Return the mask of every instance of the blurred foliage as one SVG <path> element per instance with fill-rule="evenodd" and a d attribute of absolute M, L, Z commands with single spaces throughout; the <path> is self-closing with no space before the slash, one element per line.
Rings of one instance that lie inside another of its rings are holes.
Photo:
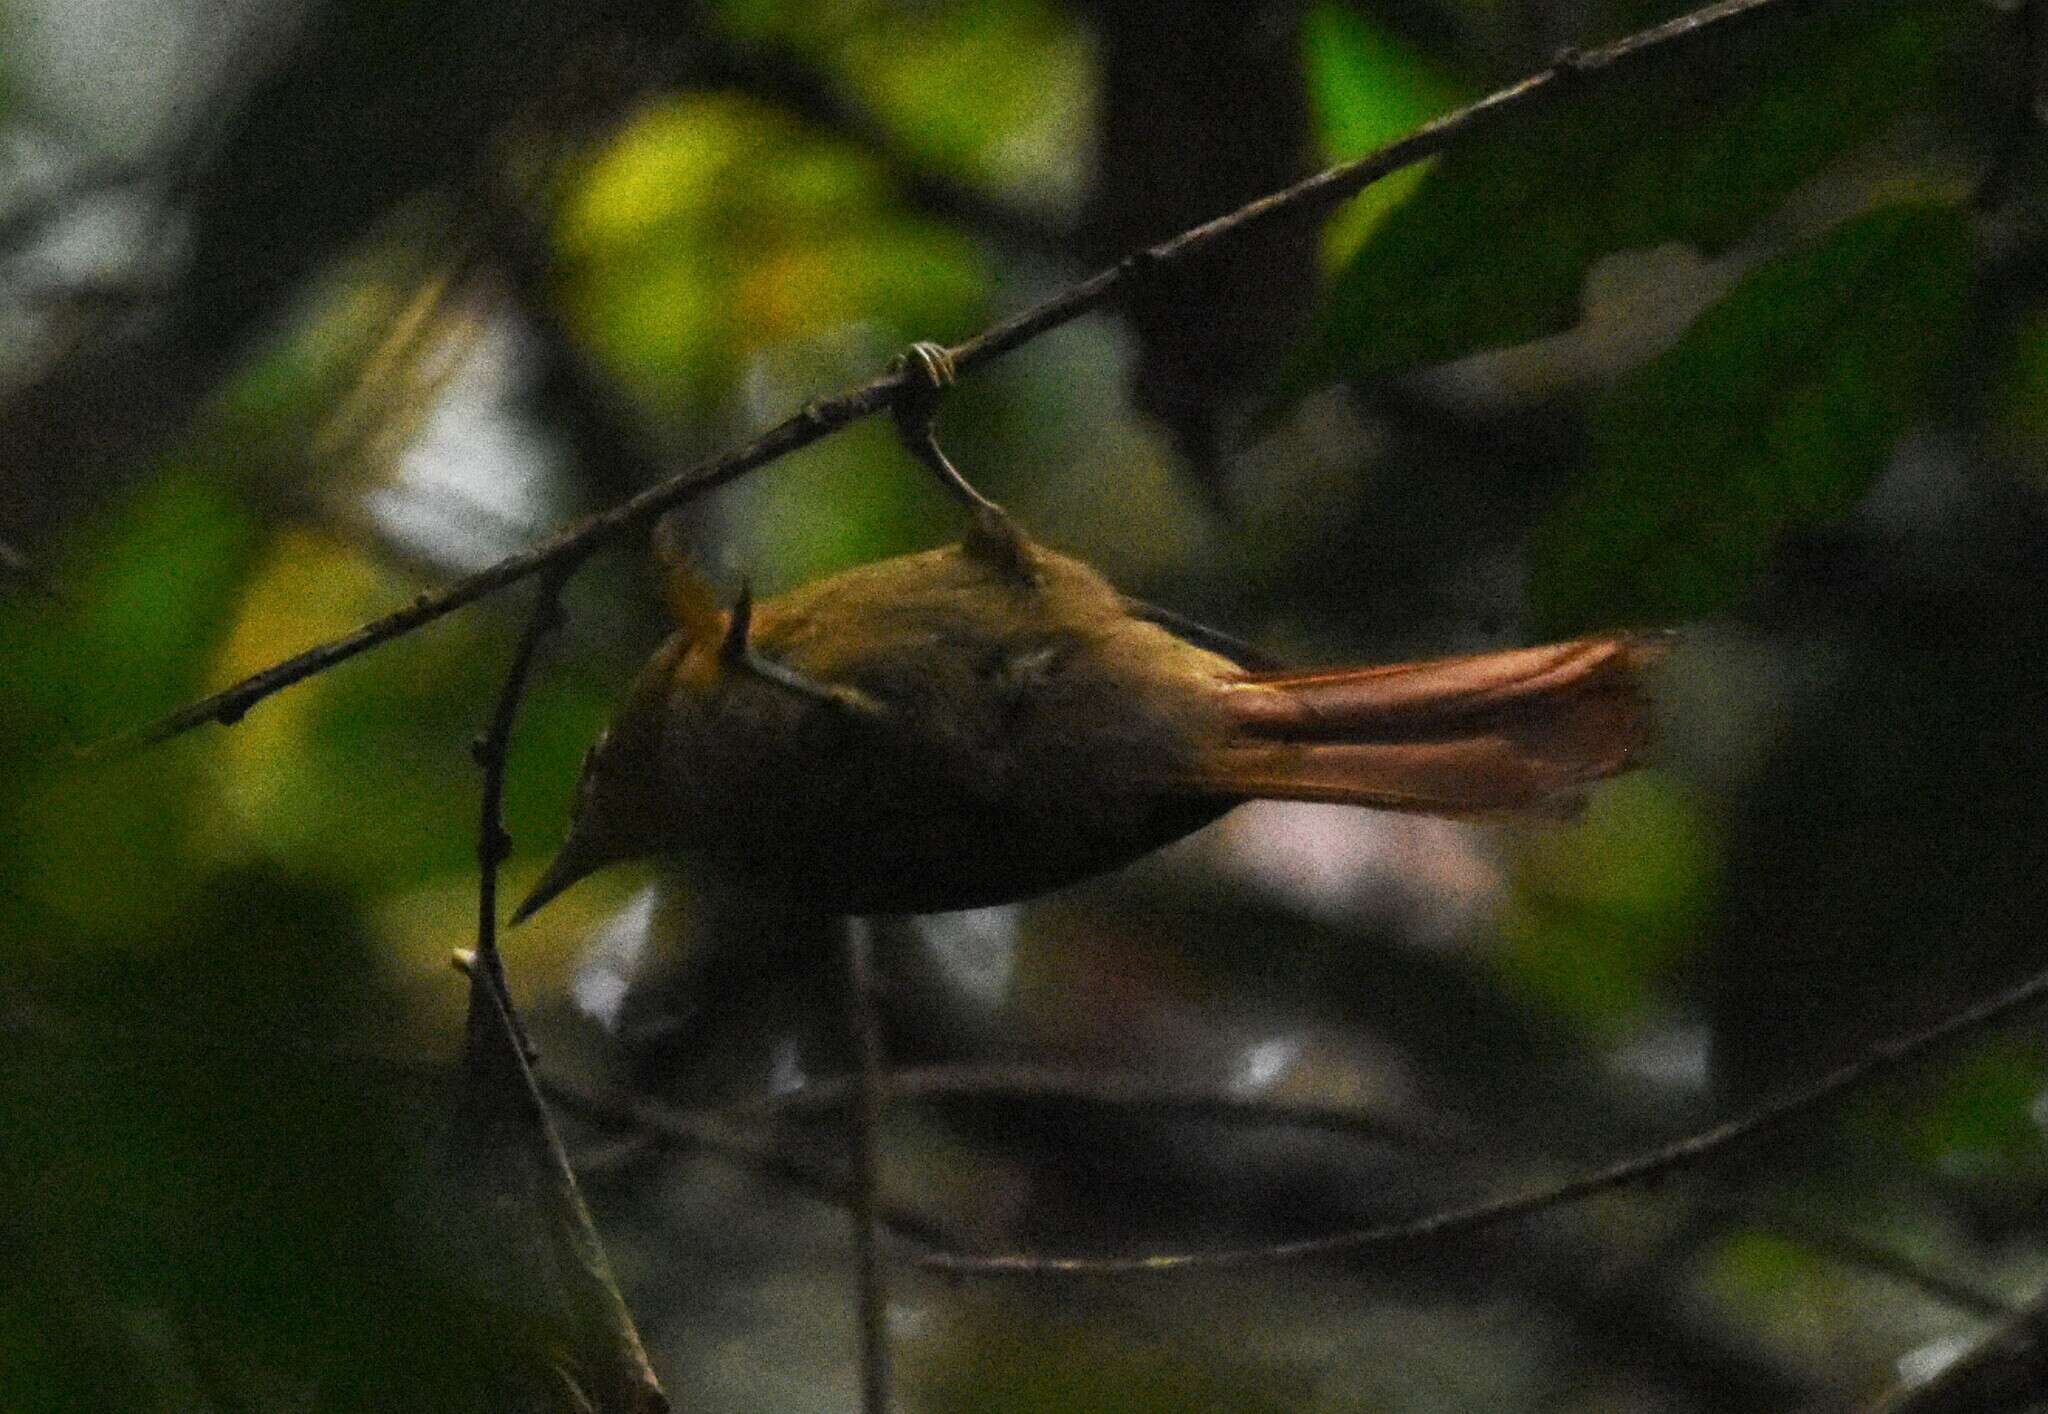
<path fill-rule="evenodd" d="M 35 1000 L 0 1069 L 0 1120 L 10 1137 L 0 1174 L 9 1213 L 28 1224 L 29 1257 L 41 1280 L 9 1282 L 0 1343 L 12 1409 L 242 1407 L 365 1409 L 420 1400 L 459 1409 L 474 1375 L 461 1312 L 411 1230 L 419 1159 L 401 1149 L 402 1101 L 346 1060 L 386 998 L 368 941 L 354 926 L 345 896 L 295 883 L 271 869 L 216 872 L 194 899 L 166 906 L 124 939 L 124 955 L 86 972 L 48 931 L 51 953 L 13 974 Z M 98 920 L 85 920 L 71 947 L 89 947 Z"/>
<path fill-rule="evenodd" d="M 2005 1038 L 1984 1045 L 1952 1070 L 1945 1083 L 1911 1122 L 1906 1132 L 1909 1148 L 1921 1162 L 1953 1173 L 2005 1182 L 2037 1184 L 2048 1177 L 2048 1144 L 2040 1120 L 2040 1089 L 2037 1083 L 2045 1057 L 2038 1037 Z"/>
<path fill-rule="evenodd" d="M 73 750 L 195 693 L 261 546 L 258 525 L 221 485 L 175 470 L 83 534 L 52 571 L 73 591 L 62 603 L 12 596 L 4 606 L 9 671 L 1 698 L 1 922 L 11 961 L 0 981 L 0 1126 L 9 1136 L 0 1165 L 11 1247 L 23 1243 L 31 1281 L 8 1283 L 0 1352 L 11 1408 L 194 1407 L 287 1399 L 306 1408 L 366 1408 L 403 1390 L 451 1399 L 450 1374 L 466 1378 L 454 1313 L 442 1306 L 400 1214 L 417 1165 L 402 1160 L 395 1098 L 344 1067 L 388 1003 L 379 960 L 347 894 L 225 848 L 216 775 L 196 746 L 80 759 Z"/>
<path fill-rule="evenodd" d="M 130 757 L 79 760 L 78 748 L 111 737 L 200 689 L 206 646 L 225 632 L 237 591 L 260 546 L 257 524 L 224 490 L 174 474 L 81 536 L 74 562 L 89 574 L 62 604 L 16 595 L 5 606 L 10 664 L 0 745 L 8 763 L 3 797 L 10 859 L 7 906 L 34 910 L 8 931 L 33 948 L 45 935 L 30 919 L 70 918 L 86 937 L 117 946 L 200 887 L 188 853 L 212 823 L 214 792 L 198 753 L 176 748 L 146 762 Z M 81 878 L 102 881 L 90 890 L 76 887 Z"/>
<path fill-rule="evenodd" d="M 1598 793 L 1581 820 L 1571 827 L 1533 837 L 1518 853 L 1515 891 L 1499 922 L 1504 946 L 1499 960 L 1517 991 L 1540 998 L 1546 1009 L 1579 1021 L 1615 1041 L 1665 1001 L 1679 965 L 1686 960 L 1709 914 L 1716 885 L 1716 855 L 1710 829 L 1693 805 L 1666 780 L 1649 776 L 1624 779 Z"/>
<path fill-rule="evenodd" d="M 940 428 L 957 461 L 1048 539 L 1100 559 L 1128 588 L 1313 660 L 1469 649 L 1614 623 L 1682 623 L 1656 761 L 1552 831 L 1450 825 L 1310 807 L 1251 810 L 1131 870 L 1039 905 L 885 929 L 890 1039 L 901 1059 L 1097 1066 L 1191 1091 L 1341 1110 L 1341 1123 L 968 1097 L 891 1116 L 889 1192 L 966 1246 L 1070 1252 L 1247 1245 L 1403 1218 L 1609 1160 L 1740 1109 L 2041 967 L 2048 833 L 2048 253 L 2015 19 L 1991 7 L 1894 0 L 1811 6 L 1612 85 L 1596 81 L 1362 194 L 1315 232 L 1329 277 L 1312 332 L 1276 364 L 1274 409 L 1216 497 L 1124 390 L 1149 351 L 1114 312 L 1043 338 L 955 390 Z M 1101 115 L 1144 113 L 1103 60 L 1103 7 L 1043 0 L 489 6 L 318 0 L 302 43 L 195 27 L 184 51 L 132 50 L 58 0 L 22 0 L 0 47 L 0 552 L 0 1261 L 0 1408 L 468 1408 L 493 1344 L 542 1343 L 519 1292 L 465 1287 L 465 1231 L 430 1163 L 463 996 L 446 955 L 473 942 L 477 773 L 468 750 L 497 690 L 528 593 L 503 594 L 210 727 L 144 752 L 81 750 L 380 613 L 627 488 L 622 465 L 545 415 L 571 369 L 616 392 L 617 435 L 679 465 L 874 372 L 911 338 L 961 339 L 1104 260 L 1081 229 L 1104 206 Z M 1775 1409 L 1840 1404 L 1968 1342 L 1976 1317 L 1772 1224 L 1787 1204 L 2024 1299 L 2048 1281 L 2039 1023 L 2016 1025 L 1690 1181 L 1410 1256 L 1081 1288 L 896 1286 L 909 1409 Z M 782 919 L 620 876 L 569 895 L 509 940 L 514 985 L 553 1072 L 693 1096 L 784 1092 L 839 1047 L 837 998 Z M 844 1215 L 752 1167 L 581 1133 L 603 1231 L 680 1407 L 844 1407 L 852 1391 Z M 1345 159 L 1670 5 L 1317 0 L 1233 14 L 1290 43 L 1322 153 Z M 958 515 L 877 420 L 689 508 L 684 532 L 723 591 L 764 590 L 958 534 Z M 637 543 L 583 573 L 522 710 L 507 798 L 513 891 L 558 838 L 576 762 L 661 627 Z M 699 1076 L 663 1075 L 659 1048 L 605 1027 L 667 929 L 758 940 L 724 965 L 750 1003 L 693 1031 L 724 1047 Z M 93 166 L 107 75 L 177 64 L 211 75 L 226 48 L 251 74 L 179 87 L 138 185 L 64 184 Z M 542 225 L 542 280 L 515 271 L 476 189 L 512 191 Z M 736 1112 L 782 1151 L 837 1162 L 836 1127 Z M 1204 134 L 1284 168 L 1282 123 Z M 960 184 L 983 205 L 933 203 L 924 176 Z M 690 46 L 716 41 L 725 60 L 701 83 Z"/>
<path fill-rule="evenodd" d="M 1593 410 L 1589 471 L 1540 532 L 1532 553 L 1531 610 L 1544 629 L 1561 634 L 1602 624 L 1675 622 L 1724 609 L 1751 586 L 1787 529 L 1836 523 L 1856 505 L 1883 468 L 1902 430 L 1924 411 L 1930 380 L 1951 361 L 1970 276 L 1971 237 L 1964 214 L 1949 207 L 1905 206 L 1881 210 L 1839 226 L 1811 250 L 1789 253 L 1757 269 L 1699 320 L 1678 344 L 1610 389 Z"/>
<path fill-rule="evenodd" d="M 1874 1040 L 1911 1029 L 2035 970 L 2041 955 L 2036 923 L 2048 884 L 2048 762 L 2037 733 L 2046 687 L 2036 667 L 2044 650 L 2043 571 L 2048 565 L 2048 522 L 2032 493 L 2008 486 L 1952 509 L 1944 530 L 1898 539 L 1836 536 L 1808 545 L 1804 562 L 1779 567 L 1780 583 L 1751 609 L 1832 660 L 1780 715 L 1754 783 L 1735 800 L 1724 860 L 1724 903 L 1711 923 L 1712 1015 L 1721 1078 L 1734 1095 L 1758 1094 L 1854 1055 Z M 1900 515 L 1926 515 L 1930 487 L 1899 488 Z"/>
<path fill-rule="evenodd" d="M 920 1406 L 940 1414 L 971 1410 L 1008 1414 L 1057 1409 L 1083 1414 L 1159 1414 L 1180 1410 L 1191 1414 L 1267 1414 L 1301 1407 L 1307 1384 L 1300 1376 L 1240 1360 L 1238 1352 L 1219 1346 L 1192 1359 L 1186 1352 L 1126 1339 L 1106 1339 L 1099 1324 L 1045 1315 L 1024 1318 L 980 1312 L 948 1329 L 938 1350 L 919 1353 L 925 1358 L 952 1366 L 923 1373 L 928 1383 Z"/>
<path fill-rule="evenodd" d="M 1930 97 L 1960 33 L 1975 34 L 1967 8 L 1935 4 L 1884 4 L 1823 10 L 1661 70 L 1655 82 L 1601 87 L 1489 143 L 1468 146 L 1438 162 L 1415 195 L 1351 257 L 1332 290 L 1322 328 L 1286 381 L 1298 393 L 1341 375 L 1363 378 L 1555 333 L 1574 321 L 1583 272 L 1601 254 L 1681 239 L 1715 251 L 1738 240 L 1797 184 Z"/>
<path fill-rule="evenodd" d="M 720 0 L 719 19 L 736 37 L 780 41 L 830 63 L 833 70 L 919 158 L 998 186 L 1071 199 L 1080 177 L 1074 138 L 1094 100 L 1086 75 L 1086 39 L 1057 7 L 1031 0 L 994 6 L 857 3 L 819 7 L 800 0 Z"/>
<path fill-rule="evenodd" d="M 648 401 L 679 417 L 704 416 L 762 350 L 811 339 L 887 310 L 889 325 L 877 334 L 885 348 L 919 335 L 957 340 L 978 323 L 981 280 L 963 238 L 929 221 L 908 220 L 887 200 L 872 159 L 824 144 L 758 102 L 735 96 L 686 98 L 644 113 L 594 162 L 568 203 L 560 226 L 564 263 L 593 342 Z"/>
<path fill-rule="evenodd" d="M 2012 332 L 2006 376 L 1994 412 L 1993 434 L 2000 440 L 2002 451 L 2017 465 L 2037 467 L 2048 465 L 2048 319 L 2036 318 L 2020 323 Z"/>

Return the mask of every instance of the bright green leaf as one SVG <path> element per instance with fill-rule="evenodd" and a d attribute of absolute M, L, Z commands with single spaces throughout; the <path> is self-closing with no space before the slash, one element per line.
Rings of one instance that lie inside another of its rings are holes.
<path fill-rule="evenodd" d="M 665 417 L 728 411 L 755 358 L 868 329 L 885 350 L 919 337 L 958 338 L 980 317 L 985 277 L 971 244 L 938 222 L 904 214 L 875 159 L 843 143 L 825 139 L 769 108 L 731 95 L 711 94 L 680 99 L 648 110 L 586 168 L 564 207 L 559 229 L 568 301 L 581 332 L 630 388 Z"/>
<path fill-rule="evenodd" d="M 1305 69 L 1315 120 L 1325 149 L 1337 161 L 1358 157 L 1398 138 L 1466 96 L 1464 88 L 1353 9 L 1332 2 L 1314 6 L 1304 20 Z"/>
<path fill-rule="evenodd" d="M 1327 2 L 1311 9 L 1304 21 L 1305 69 L 1313 113 L 1325 153 L 1333 161 L 1350 161 L 1395 140 L 1471 95 L 1465 85 L 1459 84 L 1355 10 Z M 1427 165 L 1406 169 L 1370 186 L 1326 225 L 1324 245 L 1326 256 L 1334 265 L 1346 262 L 1389 214 L 1409 197 L 1428 171 Z"/>

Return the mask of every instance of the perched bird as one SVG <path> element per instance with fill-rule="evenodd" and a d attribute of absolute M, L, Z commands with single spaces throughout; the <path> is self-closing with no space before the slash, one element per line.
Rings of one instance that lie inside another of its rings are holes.
<path fill-rule="evenodd" d="M 1254 798 L 1323 801 L 1462 817 L 1558 811 L 1581 786 L 1629 767 L 1647 736 L 1642 672 L 1663 653 L 1657 636 L 1619 635 L 1425 662 L 1336 670 L 1274 671 L 1221 638 L 1126 598 L 1089 566 L 1030 541 L 998 514 L 981 518 L 960 545 L 866 565 L 755 606 L 747 598 L 723 612 L 694 577 L 672 574 L 669 600 L 681 627 L 645 665 L 617 717 L 586 758 L 569 838 L 515 917 L 520 918 L 602 866 L 639 858 L 685 858 L 761 896 L 831 914 L 931 913 L 1022 899 L 1122 865 Z"/>

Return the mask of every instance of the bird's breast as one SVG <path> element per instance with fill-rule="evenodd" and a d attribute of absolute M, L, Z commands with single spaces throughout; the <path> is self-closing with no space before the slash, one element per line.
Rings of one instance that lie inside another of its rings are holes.
<path fill-rule="evenodd" d="M 1120 865 L 1207 822 L 1225 808 L 1223 802 L 1161 795 L 1149 784 L 1172 776 L 1210 724 L 1205 682 L 1150 676 L 1125 645 L 1058 631 L 980 641 L 934 634 L 831 666 L 828 682 L 857 688 L 881 710 L 862 715 L 741 673 L 673 713 L 664 758 L 667 794 L 688 803 L 681 846 L 758 887 L 849 913 L 945 911 L 1029 896 Z M 803 673 L 815 667 L 798 657 L 788 665 Z"/>

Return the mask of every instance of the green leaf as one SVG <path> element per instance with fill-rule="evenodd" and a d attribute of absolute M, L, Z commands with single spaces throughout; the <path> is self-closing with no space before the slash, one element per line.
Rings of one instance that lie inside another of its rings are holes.
<path fill-rule="evenodd" d="M 484 725 L 503 678 L 512 624 L 474 615 L 293 689 L 295 694 L 237 727 L 223 774 L 237 822 L 274 860 L 376 895 L 402 890 L 443 875 L 468 875 L 474 868 L 479 777 L 466 745 Z M 589 692 L 549 681 L 537 684 L 520 725 L 546 724 L 534 744 L 518 739 L 522 765 L 557 780 L 573 772 L 572 762 L 602 721 L 602 707 Z M 559 836 L 561 798 L 518 792 L 507 828 L 530 848 L 539 849 Z"/>
<path fill-rule="evenodd" d="M 1931 204 L 1887 208 L 1842 225 L 1817 246 L 1780 257 L 1751 273 L 1727 298 L 1704 314 L 1681 342 L 1613 388 L 1593 411 L 1591 473 L 1538 532 L 1531 563 L 1531 607 L 1537 622 L 1553 631 L 1615 621 L 1666 622 L 1712 612 L 1740 593 L 1786 529 L 1834 520 L 1849 510 L 1872 483 L 1958 333 L 1973 244 L 1964 212 Z"/>
<path fill-rule="evenodd" d="M 1303 20 L 1305 73 L 1317 128 L 1325 150 L 1336 160 L 1354 159 L 1396 139 L 1465 96 L 1465 90 L 1421 56 L 1352 9 L 1334 2 L 1315 5 Z"/>
<path fill-rule="evenodd" d="M 260 546 L 260 527 L 228 491 L 200 476 L 181 471 L 157 478 L 78 536 L 48 571 L 65 592 L 61 604 L 36 595 L 9 595 L 0 605 L 0 751 L 48 756 L 131 728 L 195 695 Z"/>
<path fill-rule="evenodd" d="M 1333 2 L 1312 7 L 1304 21 L 1304 67 L 1314 118 L 1324 151 L 1331 161 L 1349 161 L 1394 141 L 1431 118 L 1471 96 L 1469 88 L 1353 10 Z M 1323 244 L 1326 261 L 1335 269 L 1350 261 L 1364 242 L 1413 193 L 1430 168 L 1426 163 L 1392 174 L 1363 192 L 1326 225 Z"/>
<path fill-rule="evenodd" d="M 1761 29 L 1664 67 L 1590 90 L 1500 138 L 1444 156 L 1408 202 L 1388 217 L 1338 278 L 1324 315 L 1282 385 L 1294 397 L 1335 377 L 1366 378 L 1563 331 L 1576 320 L 1583 273 L 1602 254 L 1678 240 L 1718 249 L 1736 240 L 1797 185 L 1847 149 L 1872 138 L 1936 87 L 1958 7 L 1892 3 L 1850 7 Z"/>

